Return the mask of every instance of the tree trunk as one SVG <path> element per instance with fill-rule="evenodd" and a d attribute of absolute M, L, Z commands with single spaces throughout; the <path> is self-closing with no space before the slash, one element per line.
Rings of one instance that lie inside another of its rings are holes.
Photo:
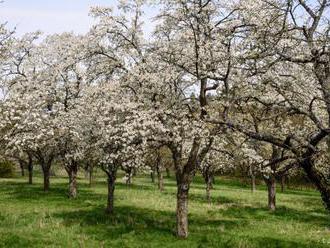
<path fill-rule="evenodd" d="M 194 178 L 196 170 L 199 166 L 199 162 L 202 161 L 204 155 L 203 154 L 199 156 L 200 138 L 195 138 L 192 146 L 188 160 L 183 167 L 183 165 L 181 161 L 182 157 L 182 150 L 177 147 L 173 146 L 171 148 L 173 160 L 176 171 L 177 193 L 177 207 L 176 211 L 177 231 L 177 236 L 180 238 L 188 238 L 188 197 L 190 184 Z"/>
<path fill-rule="evenodd" d="M 285 178 L 284 174 L 281 178 L 280 182 L 281 184 L 281 192 L 283 193 L 285 189 Z"/>
<path fill-rule="evenodd" d="M 85 179 L 89 179 L 89 168 L 86 168 L 84 171 L 84 177 Z"/>
<path fill-rule="evenodd" d="M 49 191 L 50 185 L 50 172 L 51 167 L 54 157 L 55 156 L 44 157 L 40 152 L 37 157 L 40 165 L 41 165 L 43 173 L 44 183 L 44 190 L 45 192 Z"/>
<path fill-rule="evenodd" d="M 212 176 L 208 176 L 205 178 L 206 186 L 206 198 L 208 203 L 211 204 L 211 192 L 210 192 L 212 188 Z"/>
<path fill-rule="evenodd" d="M 155 181 L 154 171 L 153 171 L 150 173 L 151 181 L 153 184 Z"/>
<path fill-rule="evenodd" d="M 24 162 L 20 162 L 19 165 L 20 163 L 21 175 L 23 178 L 25 175 L 24 166 Z"/>
<path fill-rule="evenodd" d="M 92 187 L 93 183 L 93 167 L 91 164 L 89 167 L 89 187 Z"/>
<path fill-rule="evenodd" d="M 209 189 L 214 189 L 215 180 L 215 176 L 213 175 L 211 175 L 211 185 L 210 183 L 211 188 Z"/>
<path fill-rule="evenodd" d="M 50 168 L 46 166 L 43 166 L 43 170 L 44 184 L 44 191 L 47 192 L 49 191 L 50 185 Z"/>
<path fill-rule="evenodd" d="M 271 175 L 269 178 L 265 179 L 267 185 L 268 193 L 268 206 L 269 210 L 274 211 L 276 210 L 276 182 L 275 177 Z"/>
<path fill-rule="evenodd" d="M 113 214 L 114 208 L 114 197 L 115 183 L 116 177 L 114 173 L 110 173 L 109 175 L 108 173 L 108 191 L 107 204 L 106 213 L 109 214 Z"/>
<path fill-rule="evenodd" d="M 177 236 L 181 238 L 187 238 L 188 236 L 188 200 L 189 184 L 186 182 L 179 182 L 177 186 L 177 209 L 176 213 L 177 223 Z"/>
<path fill-rule="evenodd" d="M 256 178 L 255 175 L 254 164 L 250 164 L 249 169 L 249 173 L 251 177 L 251 190 L 253 194 L 256 190 L 256 180 L 255 182 Z"/>
<path fill-rule="evenodd" d="M 301 164 L 308 177 L 311 181 L 317 188 L 320 193 L 321 193 L 321 197 L 325 206 L 328 211 L 330 211 L 330 184 L 328 179 L 314 167 L 313 163 L 310 159 L 306 158 Z"/>
<path fill-rule="evenodd" d="M 164 188 L 163 175 L 162 170 L 161 172 L 161 168 L 158 167 L 157 169 L 158 183 L 158 187 L 161 192 L 163 192 Z"/>
<path fill-rule="evenodd" d="M 74 161 L 73 165 L 72 163 L 68 169 L 69 175 L 69 192 L 68 197 L 71 198 L 76 198 L 77 194 L 77 178 L 78 166 Z"/>
<path fill-rule="evenodd" d="M 126 185 L 129 186 L 132 184 L 132 173 L 131 168 L 126 174 Z"/>
<path fill-rule="evenodd" d="M 166 177 L 169 178 L 170 178 L 170 169 L 168 168 L 166 168 Z"/>
<path fill-rule="evenodd" d="M 28 180 L 29 184 L 33 184 L 33 165 L 32 158 L 29 158 L 28 168 L 29 182 Z"/>
<path fill-rule="evenodd" d="M 251 190 L 253 194 L 256 190 L 256 179 L 254 174 L 252 174 L 251 177 Z"/>

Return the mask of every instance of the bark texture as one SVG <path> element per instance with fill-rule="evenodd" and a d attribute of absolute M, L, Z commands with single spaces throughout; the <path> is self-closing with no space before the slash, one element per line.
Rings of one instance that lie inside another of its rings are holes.
<path fill-rule="evenodd" d="M 49 191 L 50 185 L 50 171 L 54 156 L 44 157 L 41 154 L 40 156 L 39 154 L 38 159 L 42 168 L 44 180 L 44 190 L 45 192 Z"/>
<path fill-rule="evenodd" d="M 33 184 L 33 161 L 31 156 L 29 156 L 28 169 L 28 174 L 29 178 L 28 181 L 29 179 L 28 183 L 30 184 Z"/>
<path fill-rule="evenodd" d="M 329 179 L 328 179 L 320 172 L 315 168 L 313 162 L 309 159 L 308 158 L 303 161 L 301 165 L 308 177 L 311 181 L 317 188 L 321 194 L 321 197 L 325 206 L 328 211 L 330 211 L 330 184 Z"/>
<path fill-rule="evenodd" d="M 276 180 L 274 176 L 272 175 L 268 177 L 270 178 L 265 179 L 266 185 L 267 185 L 268 195 L 268 206 L 269 210 L 274 211 L 276 210 Z"/>
<path fill-rule="evenodd" d="M 24 161 L 21 161 L 19 162 L 21 171 L 21 176 L 24 177 L 25 175 L 25 167 L 24 169 L 25 165 Z"/>
<path fill-rule="evenodd" d="M 164 189 L 164 183 L 162 170 L 161 169 L 159 165 L 157 168 L 158 185 L 158 188 L 162 193 Z"/>
<path fill-rule="evenodd" d="M 73 162 L 68 169 L 69 179 L 69 188 L 68 197 L 71 198 L 76 198 L 77 196 L 77 182 L 78 164 L 75 162 Z"/>
<path fill-rule="evenodd" d="M 249 170 L 250 170 L 249 172 L 251 179 L 251 190 L 253 194 L 256 190 L 256 182 L 255 169 L 253 164 L 251 164 Z"/>
<path fill-rule="evenodd" d="M 108 173 L 108 191 L 107 202 L 106 213 L 109 214 L 113 214 L 114 210 L 114 197 L 115 183 L 116 177 L 115 173 Z"/>
<path fill-rule="evenodd" d="M 43 170 L 44 186 L 44 191 L 47 192 L 49 191 L 50 185 L 50 167 L 49 169 L 46 165 L 44 168 L 43 166 Z"/>
<path fill-rule="evenodd" d="M 181 238 L 187 238 L 188 236 L 188 201 L 189 185 L 185 182 L 181 182 L 178 184 L 177 193 L 177 236 Z"/>

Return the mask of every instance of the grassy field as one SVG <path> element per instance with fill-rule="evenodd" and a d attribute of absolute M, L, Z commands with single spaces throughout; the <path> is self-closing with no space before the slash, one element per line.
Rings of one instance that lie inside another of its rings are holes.
<path fill-rule="evenodd" d="M 212 193 L 213 204 L 209 205 L 205 201 L 204 186 L 201 179 L 197 177 L 191 189 L 189 206 L 190 214 L 190 237 L 186 240 L 179 240 L 174 236 L 175 228 L 175 183 L 173 179 L 166 179 L 165 192 L 160 193 L 147 176 L 136 178 L 133 185 L 129 187 L 119 182 L 116 189 L 115 212 L 114 216 L 105 216 L 104 211 L 106 200 L 106 186 L 105 179 L 99 179 L 93 188 L 89 188 L 85 179 L 79 179 L 79 197 L 73 201 L 66 198 L 67 178 L 51 178 L 51 191 L 45 194 L 42 190 L 42 179 L 38 177 L 32 186 L 26 184 L 27 178 L 0 179 L 0 247 L 156 247 L 313 247 L 330 247 L 330 216 L 326 212 L 323 207 L 318 193 L 312 190 L 298 191 L 289 190 L 284 193 L 277 193 L 278 209 L 273 214 L 266 209 L 267 193 L 261 185 L 258 191 L 253 194 L 236 180 L 217 178 L 217 183 Z"/>

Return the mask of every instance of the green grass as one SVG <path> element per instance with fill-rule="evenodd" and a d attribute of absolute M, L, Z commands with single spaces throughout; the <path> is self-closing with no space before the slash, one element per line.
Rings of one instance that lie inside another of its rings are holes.
<path fill-rule="evenodd" d="M 166 178 L 165 192 L 160 193 L 147 177 L 140 177 L 135 179 L 131 187 L 121 184 L 119 178 L 115 194 L 115 213 L 112 217 L 105 215 L 104 210 L 106 199 L 106 186 L 104 178 L 97 181 L 94 187 L 89 188 L 85 179 L 79 179 L 79 197 L 73 201 L 66 198 L 67 178 L 51 178 L 51 189 L 49 193 L 42 192 L 41 177 L 35 178 L 35 184 L 31 186 L 26 184 L 26 178 L 0 179 L 0 247 L 156 247 L 306 247 L 330 247 L 330 215 L 324 210 L 318 193 L 312 190 L 300 191 L 291 190 L 277 195 L 277 211 L 273 213 L 266 210 L 267 194 L 262 185 L 257 192 L 253 194 L 236 180 L 217 178 L 217 183 L 212 193 L 212 205 L 205 203 L 204 188 L 201 178 L 196 178 L 190 192 L 189 211 L 189 228 L 190 234 L 188 240 L 180 240 L 175 237 L 175 181 Z"/>

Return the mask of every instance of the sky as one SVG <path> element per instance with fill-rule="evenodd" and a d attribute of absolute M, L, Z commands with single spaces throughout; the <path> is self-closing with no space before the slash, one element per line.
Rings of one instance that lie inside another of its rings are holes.
<path fill-rule="evenodd" d="M 91 6 L 116 6 L 117 0 L 5 0 L 0 5 L 0 23 L 7 22 L 9 27 L 12 28 L 16 27 L 16 34 L 20 36 L 27 32 L 32 32 L 37 30 L 41 30 L 46 34 L 58 33 L 68 31 L 68 32 L 73 31 L 76 33 L 81 34 L 87 32 L 93 22 L 92 18 L 88 16 L 89 10 Z"/>
<path fill-rule="evenodd" d="M 93 19 L 88 15 L 90 7 L 95 6 L 111 6 L 115 7 L 117 4 L 117 0 L 0 0 L 4 2 L 0 4 L 0 23 L 7 22 L 7 26 L 10 28 L 16 28 L 16 35 L 21 36 L 25 33 L 29 32 L 33 32 L 38 30 L 43 31 L 45 35 L 56 33 L 67 32 L 73 31 L 78 34 L 86 33 L 93 22 Z M 152 25 L 150 19 L 158 11 L 149 7 L 145 11 L 147 16 L 145 28 L 147 36 L 149 35 L 153 28 L 153 23 Z M 308 4 L 315 4 L 317 0 L 309 0 Z"/>

